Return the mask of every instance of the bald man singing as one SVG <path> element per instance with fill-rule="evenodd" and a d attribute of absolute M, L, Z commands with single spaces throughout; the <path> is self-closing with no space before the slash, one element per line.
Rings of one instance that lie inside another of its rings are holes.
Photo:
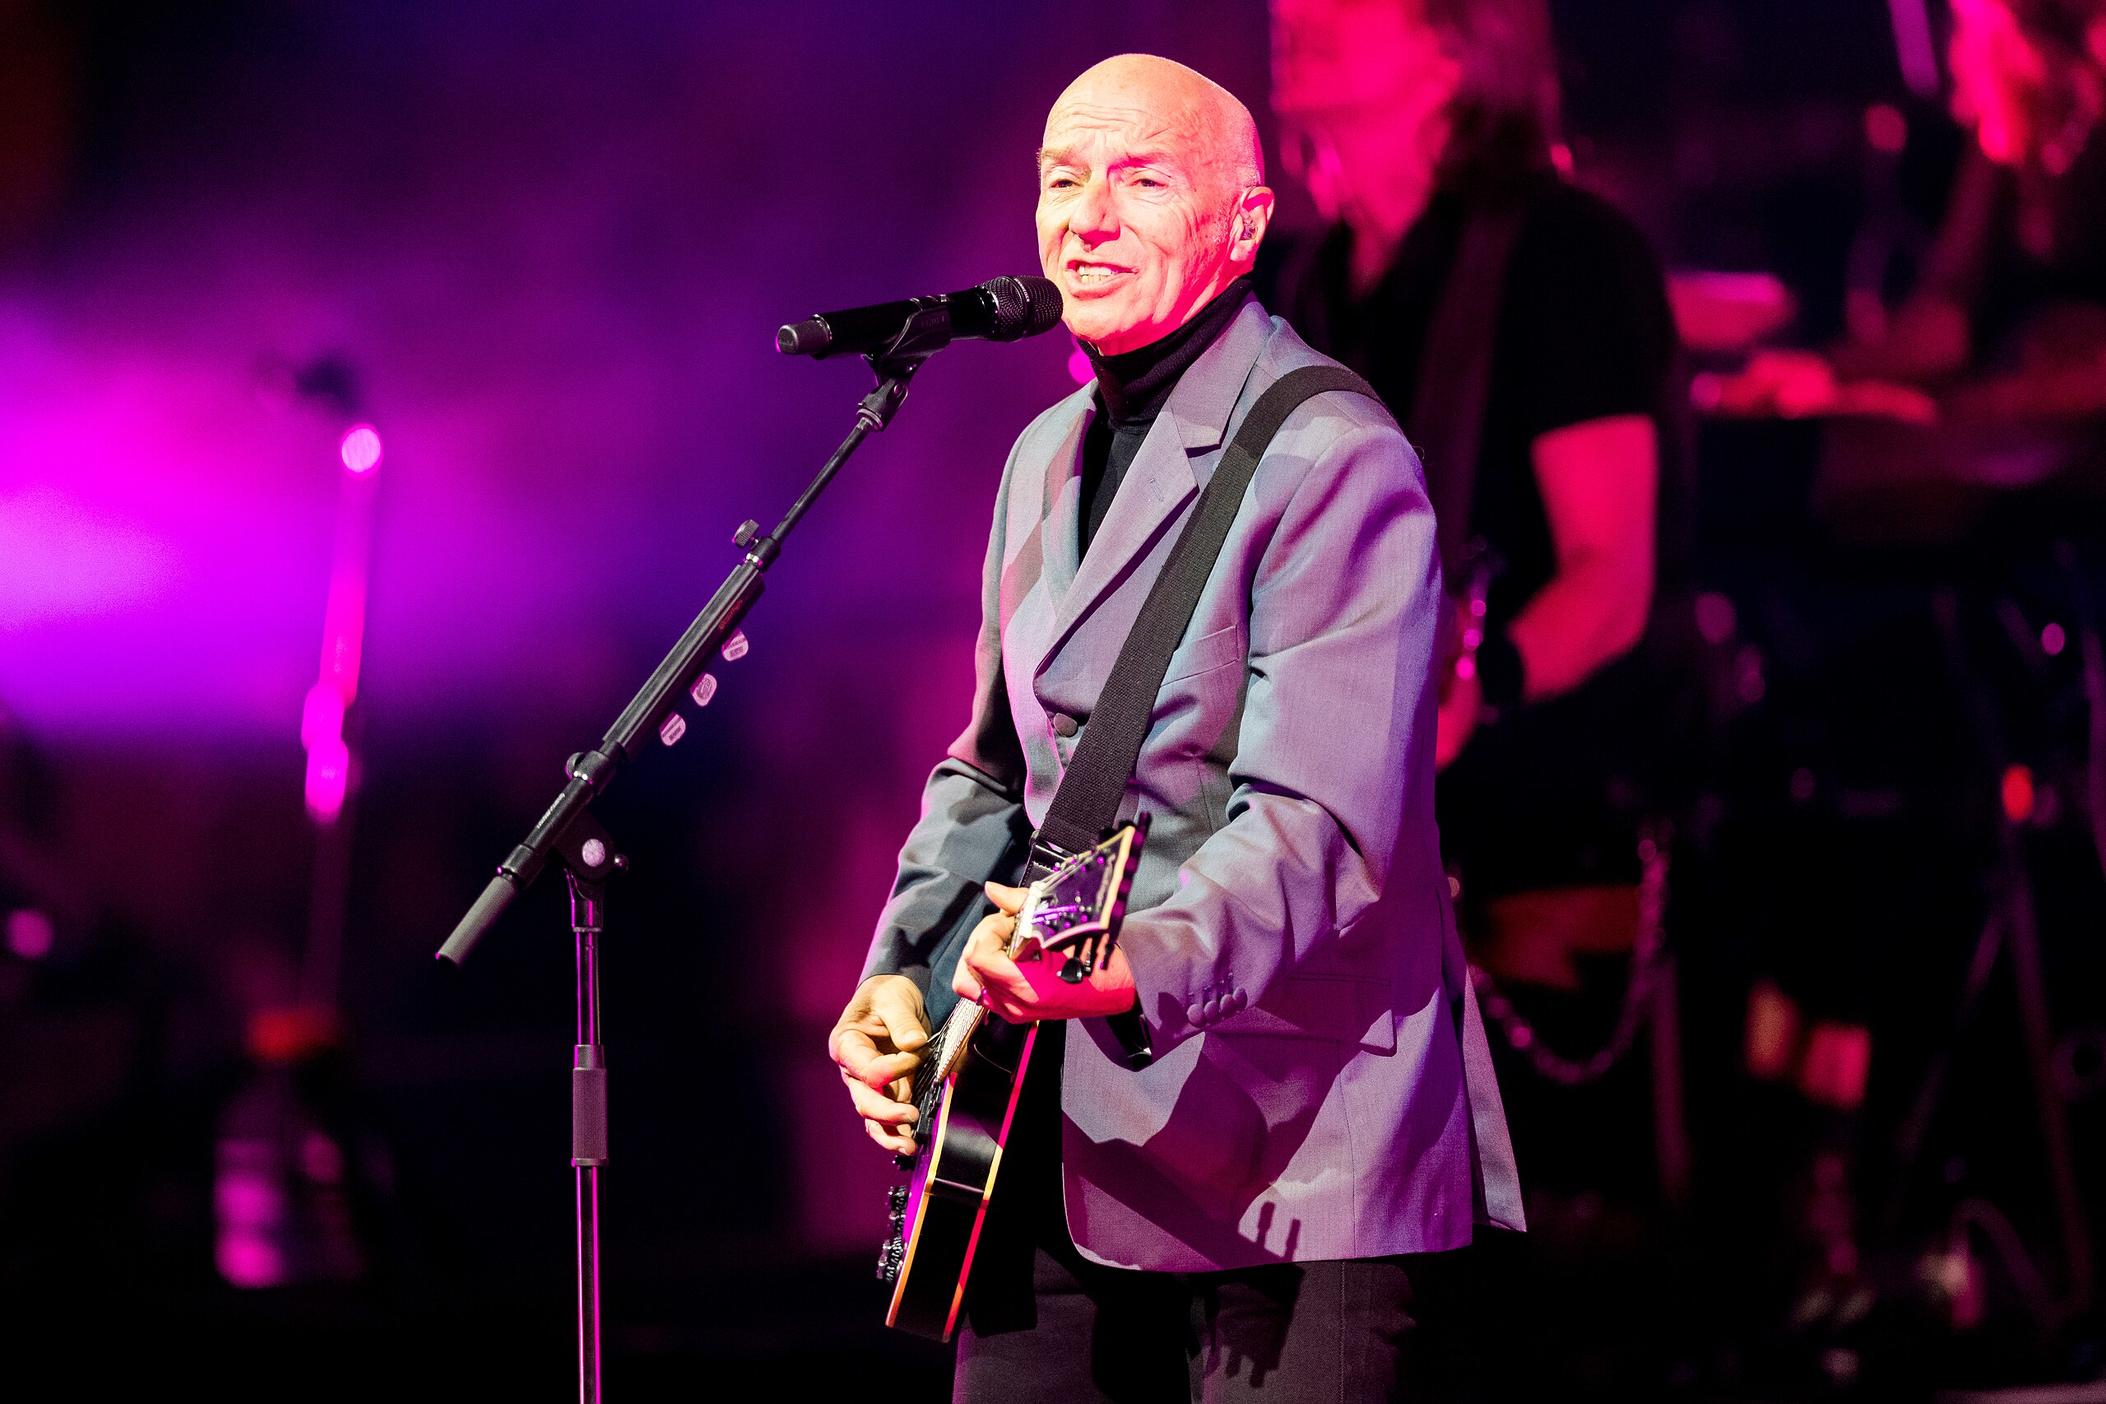
<path fill-rule="evenodd" d="M 1126 54 L 1088 69 L 1053 104 L 1038 161 L 1037 244 L 1097 378 L 1031 422 L 1012 449 L 993 510 L 971 720 L 929 779 L 859 986 L 832 1034 L 831 1051 L 874 1141 L 903 1152 L 919 1130 L 905 1090 L 927 1036 L 931 980 L 1009 1020 L 1042 1022 L 968 1289 L 954 1389 L 957 1400 L 1348 1400 L 1457 1398 L 1459 1254 L 1481 1221 L 1519 1227 L 1519 1193 L 1451 913 L 1433 820 L 1434 694 L 1429 685 L 1442 598 L 1433 518 L 1416 455 L 1380 404 L 1350 391 L 1323 392 L 1291 412 L 1263 455 L 1163 683 L 1123 810 L 1154 818 L 1119 948 L 1079 986 L 1008 959 L 1021 843 L 1042 819 L 1135 618 L 1195 502 L 1254 401 L 1287 371 L 1329 363 L 1259 305 L 1246 280 L 1274 210 L 1254 123 L 1242 102 L 1196 72 L 1161 58 Z M 1132 1071 L 1105 1016 L 1139 1012 L 1156 1058 Z M 954 951 L 945 942 L 984 891 L 994 906 Z"/>

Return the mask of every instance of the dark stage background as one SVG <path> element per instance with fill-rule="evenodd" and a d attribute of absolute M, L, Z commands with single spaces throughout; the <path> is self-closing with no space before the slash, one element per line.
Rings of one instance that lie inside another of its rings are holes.
<path fill-rule="evenodd" d="M 1258 0 L 1060 5 L 257 3 L 145 6 L 0 3 L 0 914 L 0 1303 L 11 1379 L 54 1371 L 74 1397 L 180 1379 L 253 1396 L 558 1397 L 571 1373 L 570 949 L 559 883 L 545 881 L 458 976 L 430 955 L 487 875 L 732 565 L 737 522 L 774 519 L 848 425 L 864 368 L 778 357 L 773 327 L 810 311 L 1034 271 L 1030 157 L 1051 98 L 1096 58 L 1137 49 L 1187 61 L 1265 110 L 1266 14 Z M 881 1331 L 869 1268 L 890 1171 L 852 1118 L 822 1042 L 852 982 L 923 776 L 962 721 L 987 513 L 1006 446 L 1030 416 L 1073 385 L 1065 334 L 945 352 L 791 543 L 718 697 L 679 746 L 624 775 L 603 815 L 633 854 L 604 945 L 615 1150 L 605 1186 L 609 1378 L 617 1395 L 771 1396 L 855 1379 L 859 1360 L 905 1399 L 941 1393 L 946 1353 Z M 1931 1012 L 1899 1043 L 1892 1101 L 1904 1104 L 1945 1032 L 1990 881 L 1996 766 L 1972 759 L 1947 675 L 1865 663 L 1862 642 L 1924 618 L 1953 558 L 1824 574 L 1805 546 L 1811 430 L 1778 425 L 1705 440 L 1705 581 L 1732 619 L 1713 640 L 1726 712 L 1767 718 L 1759 732 L 1722 730 L 1712 829 L 1758 833 L 1732 862 L 1707 849 L 1688 864 L 1686 1053 L 1700 1192 L 1744 1121 L 1730 1088 L 1748 883 L 1823 905 L 1829 880 L 1794 864 L 1791 796 L 1866 791 L 1913 816 L 1949 799 L 1962 817 L 1880 837 L 1853 879 L 1896 892 L 1890 998 Z M 1816 344 L 1842 325 L 1847 257 L 1870 212 L 1926 228 L 1961 136 L 1904 86 L 1884 3 L 1566 3 L 1556 9 L 1577 173 L 1637 217 L 1672 267 L 1775 271 L 1800 294 L 1793 337 Z M 303 801 L 301 725 L 332 575 L 345 428 L 369 420 L 384 443 L 358 699 L 340 976 L 341 1052 L 296 1081 L 256 1052 L 315 1032 L 286 1019 L 326 870 Z M 1656 1286 L 1596 1304 L 1610 1333 L 1693 1393 L 1752 1371 L 1734 1336 L 1736 1204 L 1714 1200 L 1676 1315 L 1659 1313 Z M 246 1213 L 236 1143 L 286 1105 L 308 1108 L 299 1175 L 326 1186 L 296 1282 L 245 1287 L 229 1227 Z M 2048 913 L 2059 1033 L 2078 1033 L 2079 1167 L 2100 1175 L 2098 871 L 2081 838 L 2062 838 Z M 1954 1119 L 1930 1173 L 2008 1180 L 2018 1232 L 2053 1259 L 2026 1120 Z M 1897 184 L 1870 180 L 1865 111 L 1886 102 L 1918 132 Z M 2083 719 L 2043 705 L 2012 744 L 2062 757 Z M 2025 1104 L 2015 1070 L 1959 1076 L 1984 1108 Z M 2047 572 L 2024 629 L 2067 607 L 2066 576 Z M 1313 216 L 1281 179 L 1288 223 Z"/>

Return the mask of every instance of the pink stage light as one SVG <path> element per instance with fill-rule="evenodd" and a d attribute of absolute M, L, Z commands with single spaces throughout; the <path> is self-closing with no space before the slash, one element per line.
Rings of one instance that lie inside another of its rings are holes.
<path fill-rule="evenodd" d="M 2021 764 L 2014 764 L 2006 768 L 2001 783 L 2001 797 L 2006 817 L 2014 823 L 2024 823 L 2033 817 L 2036 808 L 2037 796 L 2034 776 L 2030 768 Z"/>
<path fill-rule="evenodd" d="M 55 944 L 55 930 L 50 917 L 41 911 L 30 909 L 18 909 L 8 914 L 5 923 L 7 946 L 16 956 L 26 960 L 39 960 L 49 956 Z"/>
<path fill-rule="evenodd" d="M 339 456 L 349 477 L 340 479 L 338 531 L 324 616 L 319 676 L 303 702 L 299 735 L 307 753 L 304 792 L 308 814 L 320 825 L 332 825 L 342 814 L 350 787 L 351 756 L 345 732 L 345 717 L 358 695 L 371 547 L 374 481 L 368 477 L 383 457 L 380 436 L 370 423 L 349 428 L 340 442 Z"/>
<path fill-rule="evenodd" d="M 1698 596 L 1694 604 L 1694 617 L 1699 634 L 1709 645 L 1722 646 L 1734 637 L 1737 629 L 1737 613 L 1730 599 L 1721 593 L 1706 592 Z"/>
<path fill-rule="evenodd" d="M 344 467 L 354 474 L 368 473 L 379 466 L 382 456 L 382 442 L 376 429 L 371 424 L 358 424 L 347 430 L 340 443 L 340 457 Z"/>
<path fill-rule="evenodd" d="M 233 1287 L 251 1289 L 282 1285 L 290 1279 L 283 1243 L 285 1224 L 291 1213 L 275 1148 L 265 1140 L 250 1136 L 223 1137 L 217 1149 L 214 1200 L 216 1222 L 215 1264 L 222 1278 Z"/>
<path fill-rule="evenodd" d="M 324 737 L 308 749 L 305 779 L 305 798 L 308 811 L 316 821 L 324 824 L 333 823 L 341 814 L 348 789 L 350 762 L 349 749 L 340 737 Z"/>
<path fill-rule="evenodd" d="M 1068 372 L 1076 385 L 1085 385 L 1093 382 L 1096 374 L 1095 369 L 1079 340 L 1074 341 L 1066 364 Z"/>
<path fill-rule="evenodd" d="M 1872 148 L 1886 154 L 1898 154 L 1906 147 L 1908 133 L 1906 119 L 1899 109 L 1889 103 L 1874 103 L 1865 110 L 1864 118 L 1866 139 Z"/>
<path fill-rule="evenodd" d="M 331 682 L 324 680 L 314 685 L 307 694 L 304 703 L 300 735 L 302 745 L 310 750 L 322 743 L 341 739 L 345 707 L 343 696 Z"/>

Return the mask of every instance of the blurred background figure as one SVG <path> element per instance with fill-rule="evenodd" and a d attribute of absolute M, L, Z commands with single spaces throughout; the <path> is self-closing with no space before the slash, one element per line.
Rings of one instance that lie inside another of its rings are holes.
<path fill-rule="evenodd" d="M 2033 1314 L 2051 1323 L 2088 1310 L 2091 1231 L 2076 1193 L 2067 1114 L 2050 1092 L 2049 1007 L 2033 944 L 2038 873 L 2018 836 L 2063 822 L 2055 803 L 2036 803 L 2035 754 L 2008 729 L 2068 705 L 2072 685 L 2097 696 L 2097 683 L 2059 675 L 2068 619 L 2092 617 L 2106 479 L 2106 146 L 2094 134 L 2106 106 L 2106 7 L 2093 0 L 1953 0 L 1947 18 L 1945 101 L 1965 135 L 1930 235 L 1913 239 L 1902 207 L 1936 143 L 1936 121 L 1920 106 L 1874 104 L 1865 114 L 1871 206 L 1853 239 L 1840 336 L 1824 350 L 1757 350 L 1741 368 L 1702 377 L 1697 401 L 1718 418 L 1804 420 L 1820 426 L 1809 509 L 1832 553 L 1824 618 L 1776 680 L 1807 693 L 1775 692 L 1767 739 L 1743 749 L 1790 752 L 1792 804 L 1738 803 L 1744 853 L 1786 859 L 1821 894 L 1816 902 L 1768 906 L 1748 998 L 1743 1060 L 1772 1134 L 1811 1147 L 1802 1170 L 1786 1178 L 1787 1235 L 1807 1243 L 1791 1320 L 1815 1338 L 1846 1336 L 1895 1291 L 1891 1271 L 1868 1259 L 1865 1235 L 1892 1231 L 1921 1175 L 1931 1125 L 1949 1116 L 1943 1016 L 1896 1018 L 1881 991 L 1913 932 L 1949 963 L 1961 947 L 1952 914 L 1987 908 L 1961 992 L 1971 1018 L 2002 943 L 2013 943 L 2016 1021 L 1999 1075 L 2037 1118 L 2028 1128 L 2050 1257 L 2077 1280 L 2033 1286 Z M 1915 762 L 1887 752 L 1903 704 L 1914 738 L 1943 737 L 1952 785 L 1927 785 Z M 1983 878 L 1975 893 L 1929 876 L 1938 851 Z M 1906 1108 L 1866 1107 L 1882 1066 Z M 1925 1274 L 1979 1272 L 1964 1244 Z M 2096 780 L 2067 770 L 2046 785 L 2090 791 Z M 1980 1325 L 1980 1295 L 1943 1305 Z M 1958 1156 L 1945 1169 L 1957 1186 L 1981 1171 Z M 1865 567 L 1877 562 L 1884 600 L 1871 602 Z M 1929 25 L 1896 33 L 1929 46 Z M 1955 1223 L 1980 1206 L 1960 1193 Z"/>
<path fill-rule="evenodd" d="M 2093 137 L 2106 108 L 2106 7 L 2093 0 L 1954 0 L 1949 53 L 1951 112 L 1972 135 L 1932 242 L 1905 297 L 1890 311 L 1875 283 L 1852 303 L 1847 336 L 1826 352 L 1765 352 L 1712 388 L 1721 401 L 1743 412 L 1766 409 L 1789 416 L 1850 415 L 1868 421 L 1839 446 L 1827 487 L 1830 509 L 1858 531 L 1887 539 L 1924 539 L 1993 524 L 2026 528 L 2012 519 L 2027 511 L 2095 511 L 2106 496 L 2106 145 Z"/>
<path fill-rule="evenodd" d="M 1658 260 L 1627 216 L 1569 179 L 1549 10 L 1543 0 L 1273 0 L 1273 101 L 1286 168 L 1306 186 L 1325 227 L 1283 247 L 1268 301 L 1313 343 L 1357 368 L 1381 391 L 1421 454 L 1438 514 L 1454 615 L 1438 724 L 1440 826 L 1468 944 L 1486 993 L 1531 1214 L 1526 1268 L 1515 1267 L 1497 1328 L 1604 1339 L 1584 1292 L 1543 1287 L 1558 1265 L 1660 1285 L 1644 1231 L 1671 1197 L 1660 1178 L 1646 1081 L 1624 1061 L 1659 952 L 1679 725 L 1661 623 L 1682 597 L 1686 560 L 1676 333 Z M 1533 1349 L 1499 1354 L 1508 1363 L 1546 1358 Z"/>
<path fill-rule="evenodd" d="M 1740 1128 L 1719 1142 L 1742 1173 L 1725 1181 L 1756 1217 L 1739 1250 L 1758 1286 L 1741 1304 L 1768 1317 L 1811 1377 L 1848 1385 L 1907 1332 L 1958 1328 L 1976 1352 L 2026 1351 L 2045 1361 L 2094 1348 L 2096 1222 L 2077 1187 L 2085 1140 L 2061 1068 L 2098 1006 L 2064 980 L 2095 968 L 2066 923 L 2095 920 L 2099 841 L 2099 749 L 2070 731 L 2095 731 L 2102 691 L 2096 637 L 2106 433 L 2106 155 L 2099 142 L 2106 11 L 2092 0 L 1958 0 L 1890 6 L 1892 49 L 1903 88 L 1866 101 L 1830 277 L 1777 257 L 1768 317 L 1703 343 L 1712 363 L 1695 386 L 1708 484 L 1714 638 L 1734 650 L 1715 824 L 1718 948 L 1746 986 Z M 1721 305 L 1694 276 L 1677 287 L 1696 322 Z M 1823 349 L 1763 349 L 1773 332 Z M 1985 1149 L 1993 1121 L 2013 1155 Z"/>

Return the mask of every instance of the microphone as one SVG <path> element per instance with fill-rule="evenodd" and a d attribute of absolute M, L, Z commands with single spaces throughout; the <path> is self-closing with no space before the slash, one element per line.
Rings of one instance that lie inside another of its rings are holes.
<path fill-rule="evenodd" d="M 1042 277 L 1001 276 L 971 289 L 824 313 L 778 328 L 775 345 L 782 354 L 822 358 L 832 355 L 878 351 L 897 339 L 911 318 L 931 310 L 943 317 L 942 334 L 935 347 L 963 337 L 1008 342 L 1048 331 L 1061 320 L 1063 302 L 1056 284 Z"/>

